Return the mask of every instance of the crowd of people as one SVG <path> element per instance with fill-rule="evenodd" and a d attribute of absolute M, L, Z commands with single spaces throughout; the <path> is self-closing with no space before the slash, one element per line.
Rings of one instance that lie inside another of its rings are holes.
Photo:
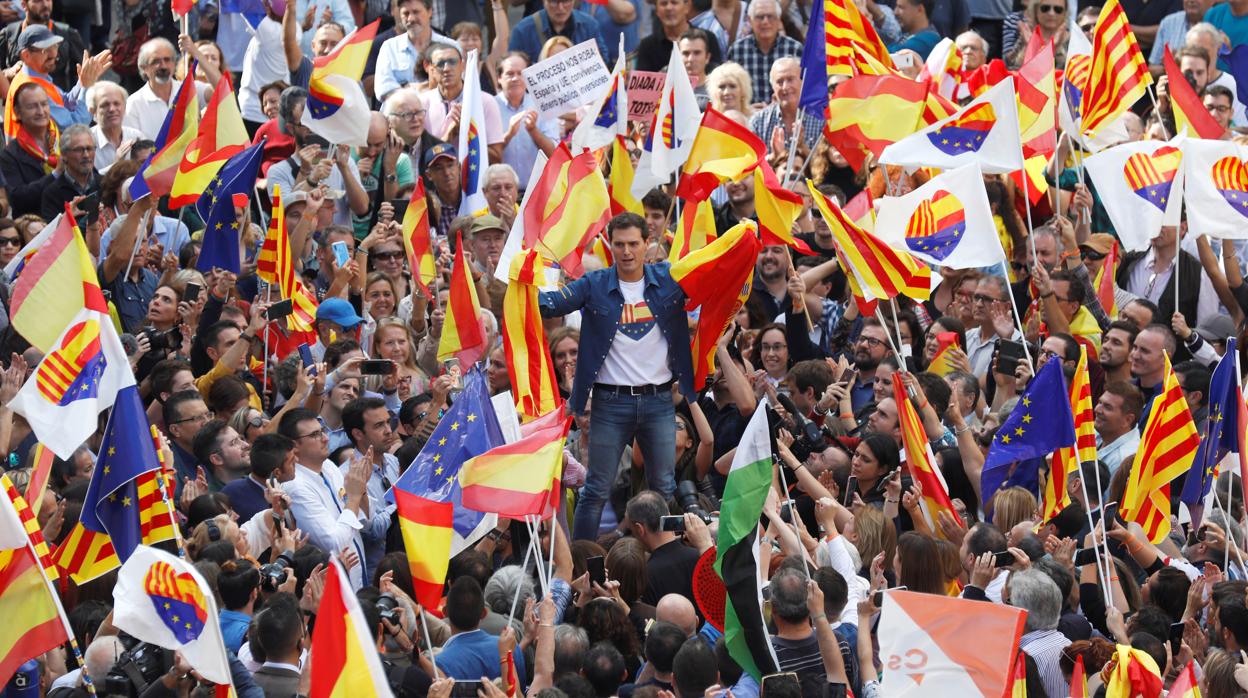
<path fill-rule="evenodd" d="M 1122 499 L 1146 421 L 1172 364 L 1199 432 L 1210 422 L 1211 372 L 1235 337 L 1244 352 L 1248 246 L 1167 225 L 1146 250 L 1118 256 L 1114 226 L 1062 141 L 1049 173 L 1050 193 L 1025 216 L 1020 189 L 1009 176 L 984 176 L 1007 263 L 987 269 L 943 269 L 929 301 L 900 297 L 863 316 L 837 258 L 831 229 L 807 194 L 793 233 L 811 255 L 777 244 L 761 249 L 745 303 L 717 343 L 715 372 L 696 390 L 685 299 L 666 262 L 680 203 L 666 185 L 641 197 L 642 212 L 613 216 L 603 236 L 611 258 L 586 253 L 587 275 L 539 298 L 558 388 L 575 419 L 565 450 L 560 512 L 537 530 L 505 518 L 451 558 L 441 606 L 421 607 L 388 491 L 418 456 L 460 394 L 467 371 L 437 361 L 455 247 L 461 239 L 483 311 L 485 377 L 491 395 L 512 391 L 501 333 L 507 284 L 496 271 L 537 159 L 568 140 L 585 110 L 541 119 L 523 69 L 588 40 L 612 66 L 622 45 L 632 70 L 663 71 L 676 47 L 699 100 L 753 130 L 780 176 L 802 171 L 833 201 L 911 191 L 929 175 L 870 163 L 856 171 L 798 110 L 802 48 L 812 0 L 264 0 L 251 17 L 215 0 L 200 0 L 181 23 L 156 1 L 5 0 L 0 7 L 7 144 L 0 153 L 0 267 L 68 206 L 78 220 L 153 424 L 166 438 L 184 554 L 213 587 L 236 690 L 244 698 L 309 695 L 308 648 L 331 557 L 345 566 L 395 695 L 449 698 L 468 680 L 482 698 L 524 693 L 541 698 L 810 698 L 882 695 L 879 618 L 889 588 L 1023 608 L 1026 696 L 1070 696 L 1077 659 L 1095 696 L 1114 669 L 1116 645 L 1148 655 L 1167 686 L 1190 664 L 1206 698 L 1248 695 L 1248 576 L 1243 487 L 1237 467 L 1224 468 L 1203 508 L 1175 507 L 1173 532 L 1157 545 L 1138 526 L 1100 514 Z M 262 181 L 247 201 L 236 201 L 243 269 L 197 271 L 204 221 L 130 190 L 190 69 L 202 107 L 229 74 L 250 136 L 263 145 Z M 1071 31 L 1091 33 L 1101 8 L 1051 0 L 861 0 L 855 4 L 911 78 L 941 38 L 953 39 L 966 74 L 997 58 L 1016 70 L 1033 35 L 1053 40 L 1060 71 Z M 723 607 L 710 603 L 720 503 L 738 442 L 758 409 L 776 412 L 775 478 L 759 532 L 768 635 L 781 672 L 755 679 L 726 650 Z M 1121 5 L 1158 81 L 1158 99 L 1127 115 L 1130 141 L 1175 133 L 1161 57 L 1167 46 L 1227 139 L 1248 143 L 1248 119 L 1223 51 L 1248 42 L 1248 0 L 1124 0 Z M 66 648 L 29 660 L 0 695 L 190 695 L 198 677 L 181 654 L 149 654 L 112 624 L 114 571 L 84 583 L 57 581 L 84 663 Z M 1098 453 L 1064 482 L 1072 504 L 1046 520 L 1038 484 L 981 492 L 985 456 L 1034 375 L 1054 360 L 1070 378 L 1086 349 Z M 381 20 L 362 83 L 371 105 L 367 146 L 331 145 L 303 124 L 313 64 L 358 27 Z M 255 269 L 278 186 L 295 266 L 318 301 L 310 366 L 297 351 L 267 357 L 271 296 Z M 55 458 L 37 522 L 54 552 L 79 522 L 105 428 L 67 459 Z M 466 70 L 478 72 L 485 98 L 485 209 L 460 216 L 462 153 L 456 153 Z M 903 447 L 898 382 L 919 417 L 957 515 L 928 521 Z M 402 209 L 422 179 L 437 261 L 434 299 L 419 291 L 402 237 Z M 43 357 L 8 323 L 13 279 L 7 273 L 0 289 L 0 403 L 10 402 Z M 9 479 L 23 492 L 38 461 L 37 437 L 21 415 L 0 406 L 0 447 Z M 717 233 L 758 216 L 751 177 L 712 194 Z M 634 124 L 627 144 L 635 165 L 648 124 Z M 1112 304 L 1096 280 L 1112 261 Z M 1109 550 L 1108 579 L 1090 550 Z M 23 70 L 42 79 L 7 85 Z M 537 567 L 553 569 L 547 593 Z M 503 680 L 514 663 L 519 687 Z"/>

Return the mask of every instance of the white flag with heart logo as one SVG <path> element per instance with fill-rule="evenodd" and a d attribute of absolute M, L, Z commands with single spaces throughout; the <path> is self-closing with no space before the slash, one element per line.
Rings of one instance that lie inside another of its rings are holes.
<path fill-rule="evenodd" d="M 1160 232 L 1161 226 L 1178 226 L 1184 185 L 1184 164 L 1188 158 L 1182 135 L 1170 141 L 1141 141 L 1124 143 L 1104 150 L 1086 159 L 1084 165 L 1126 251 L 1146 250 L 1150 240 Z"/>
<path fill-rule="evenodd" d="M 1248 239 L 1248 149 L 1232 142 L 1197 139 L 1189 139 L 1182 145 L 1186 206 L 1189 230 L 1219 238 Z"/>
<path fill-rule="evenodd" d="M 875 230 L 876 235 L 896 248 L 905 250 L 934 265 L 959 269 L 991 266 L 1005 261 L 1005 256 L 999 241 L 979 164 L 972 163 L 934 177 L 922 186 L 901 197 L 886 197 L 879 200 Z"/>
<path fill-rule="evenodd" d="M 1023 157 L 1013 76 L 1007 77 L 949 118 L 932 125 L 886 147 L 880 157 L 880 163 L 917 167 L 922 166 L 951 169 L 977 161 L 984 173 L 1007 173 L 1023 168 Z"/>

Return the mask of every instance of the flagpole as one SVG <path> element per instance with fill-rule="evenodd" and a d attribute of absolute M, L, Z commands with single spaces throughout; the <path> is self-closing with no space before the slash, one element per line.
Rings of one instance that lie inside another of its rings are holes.
<path fill-rule="evenodd" d="M 792 499 L 789 495 L 789 488 L 785 472 L 786 466 L 780 463 L 779 473 L 783 489 L 784 500 Z M 790 523 L 793 529 L 794 534 L 797 538 L 799 549 L 802 547 L 800 534 L 797 525 L 797 519 L 796 512 L 790 506 Z M 808 582 L 811 578 L 809 568 L 805 560 L 805 553 L 803 551 L 803 561 L 802 568 Z M 775 461 L 773 454 L 773 462 Z"/>
<path fill-rule="evenodd" d="M 1024 204 L 1026 215 L 1028 231 L 1028 240 L 1032 256 L 1033 263 L 1038 263 L 1038 258 L 1034 242 L 1033 226 L 1030 197 L 1029 175 L 1026 166 L 1026 157 L 1020 140 L 1019 152 L 1021 160 L 1023 164 L 1021 171 L 1021 179 L 1023 184 Z M 1060 185 L 1059 187 L 1058 197 L 1060 200 Z M 1008 283 L 1008 269 L 1006 276 Z M 1006 262 L 1008 265 L 1009 261 L 1007 258 Z"/>
<path fill-rule="evenodd" d="M 1022 318 L 1011 286 L 1010 286 L 1008 274 L 1004 276 L 1006 290 L 1016 322 L 1022 336 L 1022 345 L 1026 359 L 1029 363 L 1035 365 L 1030 353 Z M 1004 248 L 1001 243 L 999 236 L 995 236 L 1004 259 L 1006 256 Z M 1035 262 L 1034 250 L 1033 252 L 1033 262 Z M 1008 263 L 1007 259 L 1004 263 Z"/>
<path fill-rule="evenodd" d="M 1179 303 L 1179 295 L 1180 291 L 1179 282 L 1179 273 L 1181 249 L 1181 236 L 1179 227 L 1176 226 L 1175 231 L 1176 240 L 1175 245 L 1176 253 L 1172 263 L 1174 286 L 1174 304 L 1175 312 L 1180 312 Z"/>
<path fill-rule="evenodd" d="M 268 324 L 267 322 L 264 331 L 262 366 L 262 403 L 264 397 L 267 397 L 268 392 L 267 373 L 269 350 L 269 341 L 270 333 Z M 266 286 L 266 303 L 271 305 L 272 287 L 272 283 Z"/>
<path fill-rule="evenodd" d="M 441 679 L 440 673 L 437 667 L 430 636 L 428 631 L 427 622 L 425 618 L 423 607 L 418 607 L 418 613 L 422 628 L 422 634 L 424 635 L 429 652 L 430 663 L 433 669 L 435 681 Z"/>
<path fill-rule="evenodd" d="M 123 281 L 128 279 L 136 256 L 143 240 L 143 235 L 147 234 L 148 224 L 152 214 L 150 210 L 144 213 L 144 217 L 140 224 L 132 250 L 126 268 L 125 273 L 122 277 Z"/>
<path fill-rule="evenodd" d="M 786 187 L 791 178 L 792 172 L 792 168 L 795 157 L 798 138 L 804 130 L 805 110 L 798 106 L 798 120 L 794 125 L 794 132 L 790 138 L 789 152 L 788 152 L 785 170 L 785 177 L 783 181 Z M 808 153 L 807 160 L 810 160 L 810 153 Z"/>
<path fill-rule="evenodd" d="M 523 580 L 522 578 L 517 581 L 517 587 L 509 613 L 507 620 L 509 625 L 514 618 L 515 611 L 523 588 Z M 532 546 L 528 546 L 521 566 L 522 574 L 527 576 L 528 572 L 527 567 L 532 554 Z"/>
<path fill-rule="evenodd" d="M 168 495 L 164 473 L 166 464 L 164 459 L 163 440 L 158 429 L 153 425 L 148 424 L 152 436 L 158 461 L 161 466 L 157 471 L 156 484 L 168 513 L 174 533 L 174 539 L 178 552 L 179 558 L 186 559 L 185 546 L 180 527 L 177 522 L 176 512 Z"/>
<path fill-rule="evenodd" d="M 899 370 L 904 370 L 905 365 L 897 344 L 893 336 L 892 332 L 888 331 L 886 323 L 877 303 L 875 313 L 877 318 L 883 327 L 890 346 L 899 365 Z"/>
<path fill-rule="evenodd" d="M 897 306 L 895 297 L 890 296 L 889 300 L 892 312 L 894 323 L 893 328 L 897 335 L 898 348 L 902 346 L 903 342 L 901 338 Z M 904 371 L 908 369 L 904 361 L 905 355 L 899 355 L 898 359 L 901 363 L 898 369 Z"/>
<path fill-rule="evenodd" d="M 825 134 L 822 129 L 821 130 L 818 139 L 805 160 L 801 169 L 794 181 L 797 182 L 804 178 L 808 172 L 814 156 L 814 152 L 818 149 L 819 145 L 825 142 Z"/>
<path fill-rule="evenodd" d="M 1150 82 L 1147 88 L 1147 92 L 1150 98 L 1153 108 L 1154 113 L 1160 114 L 1157 99 L 1154 90 L 1154 84 Z M 1168 131 L 1163 120 L 1159 117 L 1158 122 L 1162 130 L 1165 141 L 1171 140 L 1171 136 Z M 1176 118 L 1176 128 L 1178 126 Z"/>
<path fill-rule="evenodd" d="M 1107 610 L 1112 604 L 1112 600 L 1108 583 L 1108 575 L 1105 574 L 1104 566 L 1099 547 L 1095 545 L 1095 536 L 1093 549 L 1098 572 L 1101 576 L 1103 581 L 1102 589 L 1105 596 L 1105 601 Z M 1085 514 L 1089 527 L 1090 532 L 1094 532 L 1096 526 L 1092 518 L 1090 508 L 1086 506 L 1089 500 L 1088 493 L 1085 480 L 1081 470 L 1079 480 L 1083 498 Z M 1099 481 L 1099 466 L 1094 466 L 1093 470 L 1097 473 Z M 1098 494 L 1098 505 L 1100 502 L 1100 497 Z"/>
<path fill-rule="evenodd" d="M 550 543 L 549 548 L 550 558 L 548 562 L 547 576 L 548 586 L 553 584 L 554 551 L 555 543 L 555 535 L 557 507 L 552 506 L 550 520 L 550 533 L 549 531 Z"/>
<path fill-rule="evenodd" d="M 56 606 L 59 619 L 65 631 L 77 665 L 82 668 L 80 674 L 87 692 L 93 696 L 97 694 L 96 689 L 86 669 L 85 662 L 81 649 L 77 642 L 76 636 L 54 584 L 48 576 L 38 553 L 28 533 L 26 533 L 26 546 L 40 572 L 45 585 Z"/>

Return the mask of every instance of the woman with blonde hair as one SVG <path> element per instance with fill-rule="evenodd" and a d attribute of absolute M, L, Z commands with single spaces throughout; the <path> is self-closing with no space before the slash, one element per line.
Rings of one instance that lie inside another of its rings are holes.
<path fill-rule="evenodd" d="M 428 376 L 417 365 L 415 344 L 412 340 L 407 323 L 396 317 L 386 317 L 378 320 L 371 347 L 370 356 L 375 359 L 387 359 L 395 362 L 398 372 L 393 375 L 395 385 L 390 385 L 392 379 L 389 376 L 382 380 L 388 390 L 397 386 L 397 382 L 410 378 L 412 395 L 419 394 L 427 389 Z"/>
<path fill-rule="evenodd" d="M 992 501 L 992 523 L 1004 534 L 1009 536 L 1010 532 L 1016 525 L 1025 521 L 1034 521 L 1039 513 L 1039 505 L 1035 496 L 1027 490 L 1021 487 L 1010 487 L 997 492 Z"/>
<path fill-rule="evenodd" d="M 540 53 L 539 60 L 545 60 L 563 51 L 574 47 L 571 39 L 560 35 L 556 35 L 547 40 L 543 46 Z"/>
<path fill-rule="evenodd" d="M 862 567 L 860 575 L 868 578 L 871 561 L 880 553 L 884 553 L 883 564 L 886 573 L 893 572 L 893 562 L 897 547 L 897 533 L 892 520 L 884 516 L 882 509 L 869 506 L 855 507 L 852 529 L 847 527 L 845 534 L 854 544 L 859 553 Z"/>
<path fill-rule="evenodd" d="M 487 51 L 481 26 L 467 21 L 458 23 L 451 28 L 450 36 L 461 44 L 465 56 L 473 49 L 477 49 L 480 72 L 480 83 L 484 92 L 495 93 L 498 85 L 498 66 L 507 51 L 510 28 L 509 18 L 503 3 L 493 3 L 494 39 Z"/>
<path fill-rule="evenodd" d="M 753 90 L 750 77 L 742 66 L 734 62 L 725 62 L 713 69 L 707 78 L 707 91 L 711 101 L 711 106 L 722 113 L 732 110 L 738 111 L 749 117 L 752 113 Z"/>

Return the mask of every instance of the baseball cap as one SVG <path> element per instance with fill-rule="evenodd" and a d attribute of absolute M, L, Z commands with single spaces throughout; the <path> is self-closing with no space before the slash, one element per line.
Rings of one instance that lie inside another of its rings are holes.
<path fill-rule="evenodd" d="M 1098 233 L 1090 235 L 1089 239 L 1080 245 L 1081 248 L 1090 250 L 1103 255 L 1109 254 L 1115 242 L 1114 236 L 1106 233 Z"/>
<path fill-rule="evenodd" d="M 36 24 L 26 27 L 21 33 L 18 40 L 18 51 L 29 49 L 46 49 L 61 43 L 63 38 L 55 34 L 45 25 Z"/>
<path fill-rule="evenodd" d="M 448 143 L 438 143 L 426 150 L 423 157 L 423 166 L 427 168 L 440 157 L 449 157 L 453 159 L 458 160 L 456 147 Z"/>
<path fill-rule="evenodd" d="M 316 320 L 326 320 L 336 323 L 345 330 L 352 329 L 362 322 L 362 318 L 355 313 L 354 309 L 348 301 L 340 298 L 332 298 L 322 301 L 317 310 Z"/>
<path fill-rule="evenodd" d="M 1229 316 L 1222 314 L 1216 314 L 1207 317 L 1199 322 L 1196 331 L 1203 340 L 1210 342 L 1223 342 L 1235 334 L 1235 323 Z"/>
<path fill-rule="evenodd" d="M 503 221 L 493 214 L 486 213 L 474 218 L 469 230 L 469 235 L 475 235 L 481 232 L 489 230 L 496 230 L 506 232 L 506 227 Z"/>

